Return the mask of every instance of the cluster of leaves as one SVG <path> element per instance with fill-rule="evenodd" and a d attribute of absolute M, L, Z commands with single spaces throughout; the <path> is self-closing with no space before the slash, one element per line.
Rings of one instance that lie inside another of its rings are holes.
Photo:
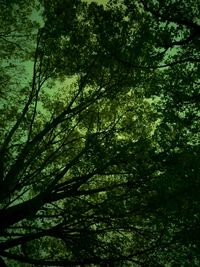
<path fill-rule="evenodd" d="M 65 0 L 53 1 L 42 0 L 31 3 L 27 1 L 0 1 L 3 31 L 0 32 L 2 65 L 0 76 L 1 109 L 0 178 L 0 246 L 1 266 L 70 266 L 199 266 L 199 207 L 199 116 L 199 39 L 200 33 L 198 1 L 151 1 L 135 0 L 111 1 L 105 6 L 99 4 Z M 38 15 L 37 22 L 33 22 L 33 14 Z M 31 65 L 31 71 L 26 67 Z"/>

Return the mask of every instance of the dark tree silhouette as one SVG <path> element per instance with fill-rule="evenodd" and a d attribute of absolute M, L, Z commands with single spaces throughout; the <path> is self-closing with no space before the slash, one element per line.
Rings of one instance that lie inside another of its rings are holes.
<path fill-rule="evenodd" d="M 0 32 L 2 65 L 0 69 L 1 116 L 0 171 L 0 256 L 1 266 L 94 266 L 199 266 L 199 171 L 199 46 L 198 1 L 167 1 L 161 5 L 161 1 L 109 1 L 106 7 L 100 4 L 66 0 L 52 1 L 43 0 L 39 2 L 18 1 L 1 2 L 1 22 L 2 28 Z"/>

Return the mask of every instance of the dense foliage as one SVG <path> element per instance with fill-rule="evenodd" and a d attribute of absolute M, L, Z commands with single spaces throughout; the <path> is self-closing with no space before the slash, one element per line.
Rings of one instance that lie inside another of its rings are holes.
<path fill-rule="evenodd" d="M 200 164 L 199 108 L 200 64 L 199 50 L 200 34 L 200 5 L 198 0 L 167 1 L 155 0 L 110 0 L 106 6 L 99 3 L 76 0 L 7 1 L 1 0 L 0 5 L 0 55 L 1 59 L 0 76 L 0 115 L 0 266 L 7 266 L 161 266 L 200 266 L 199 238 L 200 208 Z"/>

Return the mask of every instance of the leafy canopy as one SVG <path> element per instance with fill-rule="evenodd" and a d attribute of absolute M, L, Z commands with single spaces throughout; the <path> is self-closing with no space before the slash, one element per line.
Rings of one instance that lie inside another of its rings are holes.
<path fill-rule="evenodd" d="M 0 1 L 1 10 L 0 53 L 2 65 L 0 69 L 1 116 L 0 167 L 0 246 L 1 266 L 199 266 L 199 164 L 199 37 L 200 33 L 198 1 L 148 1 L 138 0 L 111 1 L 105 6 L 95 3 L 65 0 L 53 1 L 34 1 Z"/>

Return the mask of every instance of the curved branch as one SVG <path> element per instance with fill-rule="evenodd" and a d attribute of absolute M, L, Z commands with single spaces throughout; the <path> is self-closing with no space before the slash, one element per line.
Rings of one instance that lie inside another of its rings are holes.
<path fill-rule="evenodd" d="M 186 20 L 188 19 L 181 16 L 180 15 L 176 17 L 168 16 L 167 13 L 163 14 L 147 5 L 146 1 L 144 0 L 140 0 L 145 10 L 149 12 L 156 17 L 158 17 L 165 21 L 176 23 L 176 24 L 181 25 L 194 30 L 200 34 L 200 25 L 192 21 Z M 173 14 L 172 12 L 171 14 Z"/>

